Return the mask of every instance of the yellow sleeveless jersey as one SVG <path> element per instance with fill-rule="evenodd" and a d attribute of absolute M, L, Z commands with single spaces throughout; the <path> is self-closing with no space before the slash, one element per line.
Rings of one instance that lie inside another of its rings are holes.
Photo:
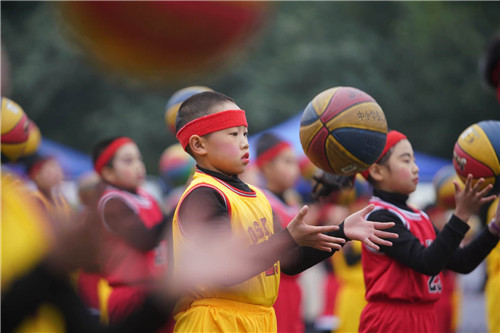
<path fill-rule="evenodd" d="M 39 210 L 39 206 L 34 202 L 23 182 L 14 176 L 2 172 L 1 180 L 1 288 L 3 292 L 9 289 L 12 283 L 29 272 L 45 257 L 52 245 L 54 236 L 46 219 L 43 212 Z M 62 332 L 66 331 L 64 321 L 60 312 L 48 303 L 43 303 L 36 311 L 33 316 L 26 318 L 15 331 L 20 333 L 35 332 Z"/>
<path fill-rule="evenodd" d="M 362 310 L 366 304 L 365 295 L 365 288 L 363 272 L 361 261 L 351 266 L 347 265 L 343 252 L 333 255 L 331 260 L 334 268 L 334 272 L 339 281 L 339 288 L 335 302 L 334 315 L 339 318 L 340 324 L 333 332 L 339 333 L 344 332 L 357 332 L 359 327 L 359 320 Z M 361 243 L 357 241 L 351 241 L 352 250 L 357 254 L 361 253 Z"/>
<path fill-rule="evenodd" d="M 176 263 L 181 248 L 187 244 L 186 238 L 181 231 L 178 218 L 178 210 L 183 200 L 190 192 L 199 187 L 206 187 L 213 188 L 224 198 L 229 213 L 232 233 L 243 236 L 248 246 L 266 241 L 273 233 L 273 220 L 271 207 L 264 194 L 258 189 L 249 185 L 254 193 L 245 192 L 235 188 L 221 180 L 198 171 L 194 175 L 193 180 L 183 194 L 175 211 L 173 221 L 173 230 L 174 274 L 176 269 Z M 240 284 L 228 288 L 213 290 L 199 289 L 186 299 L 180 303 L 186 305 L 198 299 L 223 299 L 267 307 L 271 307 L 277 298 L 280 275 L 279 261 L 272 267 Z M 181 306 L 181 310 L 187 306 Z"/>

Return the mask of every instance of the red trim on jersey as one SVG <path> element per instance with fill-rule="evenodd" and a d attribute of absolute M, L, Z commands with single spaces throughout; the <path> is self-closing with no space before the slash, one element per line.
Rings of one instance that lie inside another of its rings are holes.
<path fill-rule="evenodd" d="M 100 174 L 102 170 L 103 167 L 111 160 L 118 149 L 123 145 L 131 142 L 133 143 L 134 141 L 127 137 L 120 137 L 111 142 L 102 152 L 96 160 L 94 167 L 94 168 L 98 174 Z"/>
<path fill-rule="evenodd" d="M 220 189 L 213 185 L 208 183 L 199 183 L 191 188 L 185 194 L 178 204 L 179 206 L 179 210 L 185 198 L 194 190 L 201 187 L 206 187 L 214 189 L 220 194 L 223 199 L 225 203 L 225 205 L 228 211 L 229 218 L 231 218 L 231 207 L 229 203 L 229 200 L 225 194 Z M 179 229 L 181 233 L 184 237 L 188 238 L 187 234 L 184 231 L 181 224 L 180 218 L 179 214 L 177 218 Z"/>
<path fill-rule="evenodd" d="M 244 110 L 226 110 L 198 118 L 186 124 L 178 131 L 176 136 L 180 143 L 185 150 L 188 145 L 191 136 L 196 135 L 201 136 L 232 127 L 243 126 L 248 127 L 248 126 Z"/>
<path fill-rule="evenodd" d="M 209 176 L 216 180 L 223 185 L 237 194 L 244 197 L 257 197 L 256 192 L 253 191 L 251 192 L 244 191 L 232 186 L 224 181 L 216 177 L 210 175 L 200 170 L 197 170 L 195 171 Z"/>

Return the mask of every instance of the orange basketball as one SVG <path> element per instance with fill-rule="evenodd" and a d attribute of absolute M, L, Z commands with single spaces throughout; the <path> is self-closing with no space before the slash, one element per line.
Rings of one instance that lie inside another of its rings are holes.
<path fill-rule="evenodd" d="M 228 63 L 237 53 L 242 52 L 266 21 L 270 4 L 266 2 L 204 1 L 66 1 L 56 2 L 64 22 L 87 53 L 103 68 L 144 80 L 153 81 L 164 81 L 185 80 L 210 70 L 214 70 Z"/>

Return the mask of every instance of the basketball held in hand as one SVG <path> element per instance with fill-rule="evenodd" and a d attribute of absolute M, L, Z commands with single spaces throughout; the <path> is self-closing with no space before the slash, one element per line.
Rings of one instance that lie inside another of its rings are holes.
<path fill-rule="evenodd" d="M 465 182 L 466 178 L 469 173 L 473 175 L 473 180 L 476 181 L 480 178 L 486 179 L 483 185 L 493 184 L 493 192 L 497 195 L 500 191 L 500 121 L 492 120 L 478 122 L 470 126 L 461 133 L 454 147 L 453 156 L 453 164 L 459 177 Z"/>

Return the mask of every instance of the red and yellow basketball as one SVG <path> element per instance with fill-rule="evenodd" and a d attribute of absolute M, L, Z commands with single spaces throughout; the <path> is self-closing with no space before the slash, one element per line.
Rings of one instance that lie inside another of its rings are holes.
<path fill-rule="evenodd" d="M 333 174 L 350 175 L 364 171 L 377 159 L 382 152 L 385 145 L 387 133 L 387 124 L 384 112 L 375 100 L 368 94 L 358 89 L 351 87 L 336 87 L 324 91 L 317 95 L 307 106 L 303 112 L 300 127 L 300 139 L 304 152 L 315 165 L 324 170 Z"/>
<path fill-rule="evenodd" d="M 12 161 L 17 160 L 24 152 L 29 135 L 29 125 L 30 121 L 21 107 L 15 102 L 5 97 L 2 97 L 1 102 L 1 150 L 2 154 Z"/>
<path fill-rule="evenodd" d="M 433 178 L 433 184 L 435 192 L 436 198 L 436 205 L 444 209 L 455 209 L 455 190 L 453 182 L 454 180 L 463 185 L 462 181 L 460 179 L 456 173 L 454 168 L 451 164 L 443 167 L 439 169 L 436 173 Z"/>
<path fill-rule="evenodd" d="M 174 93 L 167 102 L 166 107 L 165 116 L 165 120 L 167 127 L 174 135 L 176 134 L 175 123 L 176 117 L 180 106 L 185 100 L 194 95 L 206 91 L 213 91 L 211 88 L 203 86 L 191 86 L 179 90 Z"/>
<path fill-rule="evenodd" d="M 236 61 L 256 38 L 267 21 L 272 4 L 267 2 L 237 1 L 94 1 L 65 1 L 56 3 L 64 27 L 69 28 L 69 36 L 73 36 L 81 47 L 100 68 L 140 80 L 154 83 L 188 81 L 194 77 L 213 72 Z"/>
<path fill-rule="evenodd" d="M 494 193 L 498 193 L 500 189 L 500 121 L 492 120 L 478 122 L 470 126 L 461 133 L 454 147 L 453 156 L 453 164 L 459 177 L 464 181 L 470 172 L 476 182 L 480 177 L 485 179 L 485 186 L 492 183 Z"/>
<path fill-rule="evenodd" d="M 23 156 L 28 156 L 34 154 L 38 149 L 40 145 L 42 138 L 40 130 L 36 124 L 32 121 L 30 121 L 28 130 L 29 134 L 23 154 Z"/>

